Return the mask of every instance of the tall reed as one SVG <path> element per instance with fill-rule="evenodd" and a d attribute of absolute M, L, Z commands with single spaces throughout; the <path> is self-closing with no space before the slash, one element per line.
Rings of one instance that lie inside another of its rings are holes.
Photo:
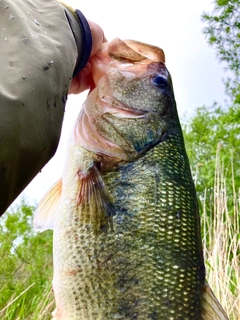
<path fill-rule="evenodd" d="M 221 144 L 217 148 L 214 185 L 212 192 L 205 190 L 204 197 L 200 200 L 202 204 L 202 225 L 203 243 L 206 266 L 207 274 L 207 279 L 215 294 L 231 320 L 240 320 L 240 212 L 239 208 L 240 200 L 240 189 L 236 191 L 234 180 L 234 174 L 233 159 L 230 166 L 232 175 L 232 185 L 230 190 L 226 183 L 226 171 L 222 162 L 220 154 Z"/>

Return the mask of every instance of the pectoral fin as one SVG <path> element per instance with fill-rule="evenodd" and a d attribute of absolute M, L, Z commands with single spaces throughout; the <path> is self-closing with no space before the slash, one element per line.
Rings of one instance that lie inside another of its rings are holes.
<path fill-rule="evenodd" d="M 203 300 L 202 304 L 203 308 L 202 315 L 202 320 L 230 320 L 220 304 L 207 282 L 206 281 L 204 288 Z"/>
<path fill-rule="evenodd" d="M 114 214 L 114 212 L 110 196 L 107 190 L 101 175 L 95 165 L 91 168 L 90 168 L 87 174 L 83 174 L 80 170 L 79 173 L 80 183 L 79 188 L 78 197 L 77 201 L 80 208 L 81 216 L 81 221 L 84 223 L 91 224 L 95 233 L 106 231 L 109 227 L 112 228 L 112 217 Z"/>
<path fill-rule="evenodd" d="M 60 201 L 62 189 L 62 181 L 60 178 L 50 189 L 42 199 L 39 204 L 37 208 L 36 212 L 34 216 L 33 224 L 35 231 L 44 231 L 48 229 L 54 229 L 54 223 L 56 212 L 58 208 Z"/>

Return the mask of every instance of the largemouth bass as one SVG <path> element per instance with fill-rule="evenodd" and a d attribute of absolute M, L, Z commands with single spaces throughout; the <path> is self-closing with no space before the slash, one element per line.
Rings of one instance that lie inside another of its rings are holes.
<path fill-rule="evenodd" d="M 197 200 L 175 102 L 171 77 L 165 65 L 164 52 L 159 48 L 134 41 L 115 40 L 104 45 L 102 49 L 92 61 L 96 86 L 90 93 L 79 114 L 68 149 L 66 162 L 62 180 L 55 185 L 40 203 L 34 221 L 36 230 L 54 229 L 54 270 L 53 287 L 57 308 L 53 315 L 55 320 L 110 320 L 115 319 L 136 320 L 173 320 L 228 319 L 206 282 Z"/>

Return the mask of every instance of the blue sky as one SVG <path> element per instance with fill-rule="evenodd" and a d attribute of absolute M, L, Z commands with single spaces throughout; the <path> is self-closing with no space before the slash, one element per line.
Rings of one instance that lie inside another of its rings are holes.
<path fill-rule="evenodd" d="M 164 50 L 166 58 L 166 65 L 172 76 L 179 115 L 183 117 L 184 113 L 192 113 L 197 106 L 210 105 L 215 101 L 222 103 L 225 97 L 222 81 L 224 74 L 223 68 L 216 59 L 214 50 L 209 47 L 202 32 L 204 26 L 200 19 L 203 11 L 209 12 L 213 9 L 212 1 L 208 0 L 195 1 L 189 0 L 170 0 L 166 1 L 158 0 L 143 1 L 139 0 L 123 0 L 119 1 L 101 0 L 84 1 L 68 0 L 67 2 L 76 8 L 80 9 L 87 18 L 96 22 L 103 28 L 107 39 L 111 40 L 116 37 L 123 39 L 132 39 L 148 43 L 160 47 Z M 65 157 L 67 140 L 80 108 L 86 98 L 86 92 L 76 96 L 70 96 L 67 103 L 61 139 L 56 154 L 24 191 L 17 200 L 15 204 L 24 196 L 29 204 L 36 204 L 53 184 L 61 175 Z"/>

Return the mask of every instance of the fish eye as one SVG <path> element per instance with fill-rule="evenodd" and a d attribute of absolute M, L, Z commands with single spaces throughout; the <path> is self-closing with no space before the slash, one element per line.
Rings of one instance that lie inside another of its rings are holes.
<path fill-rule="evenodd" d="M 152 80 L 153 84 L 156 85 L 162 89 L 166 88 L 168 84 L 168 83 L 167 79 L 160 75 L 155 76 Z"/>

